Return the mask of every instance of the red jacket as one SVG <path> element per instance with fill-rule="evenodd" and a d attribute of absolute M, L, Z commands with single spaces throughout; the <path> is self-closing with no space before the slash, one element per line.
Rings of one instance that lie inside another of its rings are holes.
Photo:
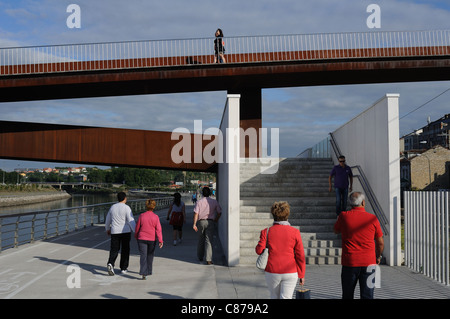
<path fill-rule="evenodd" d="M 268 240 L 269 256 L 267 265 L 265 271 L 271 273 L 283 274 L 288 273 L 298 273 L 298 278 L 304 278 L 305 270 L 305 258 L 304 249 L 301 237 L 300 231 L 293 227 L 286 225 L 275 224 L 269 228 Z M 255 249 L 256 253 L 260 255 L 266 247 L 267 228 L 261 231 L 261 232 L 259 241 Z"/>

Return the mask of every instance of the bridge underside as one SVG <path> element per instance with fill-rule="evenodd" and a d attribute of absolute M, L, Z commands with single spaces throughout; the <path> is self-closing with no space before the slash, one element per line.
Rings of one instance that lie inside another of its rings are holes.
<path fill-rule="evenodd" d="M 450 80 L 450 56 L 429 57 L 353 58 L 348 59 L 271 62 L 261 63 L 237 63 L 148 68 L 92 71 L 75 71 L 59 73 L 29 74 L 0 77 L 0 102 L 111 96 L 184 92 L 216 91 L 225 90 L 233 92 L 251 88 L 263 89 L 270 88 L 328 85 L 380 83 Z"/>
<path fill-rule="evenodd" d="M 195 152 L 203 152 L 204 147 L 210 143 L 215 143 L 215 139 L 209 140 L 202 140 L 202 136 L 190 134 L 172 140 L 170 132 L 149 131 L 139 130 L 91 127 L 20 122 L 0 121 L 0 158 L 8 159 L 74 163 L 113 166 L 123 166 L 198 171 L 216 171 L 216 165 L 208 163 L 202 160 L 196 162 Z M 185 146 L 190 145 L 190 150 L 186 147 L 184 151 L 190 152 L 190 160 L 177 164 L 172 159 L 171 152 L 173 147 L 183 140 Z M 194 145 L 200 141 L 200 147 Z"/>

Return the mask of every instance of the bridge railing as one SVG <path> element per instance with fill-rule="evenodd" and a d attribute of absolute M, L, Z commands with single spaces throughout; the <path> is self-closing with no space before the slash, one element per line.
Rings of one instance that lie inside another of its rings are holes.
<path fill-rule="evenodd" d="M 335 33 L 259 36 L 224 37 L 226 63 L 251 63 L 331 59 L 425 56 L 435 56 L 450 55 L 450 30 L 434 30 L 432 31 L 405 31 L 350 33 Z M 0 75 L 13 75 L 43 73 L 87 71 L 117 69 L 167 67 L 214 63 L 214 38 L 199 38 L 197 39 L 183 39 L 117 42 L 39 46 L 0 48 Z"/>
<path fill-rule="evenodd" d="M 104 223 L 107 213 L 113 202 L 109 203 L 105 203 L 51 210 L 25 213 L 7 214 L 0 214 L 0 252 L 5 249 L 14 247 L 39 240 L 44 240 L 97 224 Z M 142 213 L 146 210 L 145 205 L 146 199 L 138 199 L 136 200 L 128 200 L 127 203 L 131 208 L 134 216 Z M 168 207 L 174 201 L 172 197 L 153 198 L 157 202 L 156 210 Z"/>

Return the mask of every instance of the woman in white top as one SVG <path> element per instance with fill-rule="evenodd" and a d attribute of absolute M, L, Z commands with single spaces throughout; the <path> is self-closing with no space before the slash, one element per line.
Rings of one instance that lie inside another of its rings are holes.
<path fill-rule="evenodd" d="M 181 197 L 180 193 L 174 193 L 174 200 L 170 207 L 168 211 L 167 220 L 171 219 L 169 224 L 173 226 L 173 236 L 174 240 L 173 245 L 176 246 L 177 244 L 177 237 L 180 244 L 182 240 L 182 227 L 186 220 L 185 209 L 185 205 L 183 201 L 181 201 Z M 171 212 L 172 216 L 170 217 Z"/>

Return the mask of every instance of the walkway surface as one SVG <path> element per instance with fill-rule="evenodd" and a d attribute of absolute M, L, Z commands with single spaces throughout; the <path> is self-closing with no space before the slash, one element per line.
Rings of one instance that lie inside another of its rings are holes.
<path fill-rule="evenodd" d="M 133 238 L 129 270 L 124 276 L 116 270 L 116 276 L 109 276 L 106 269 L 106 263 L 109 253 L 110 238 L 105 234 L 103 225 L 98 225 L 50 240 L 37 242 L 0 252 L 0 299 L 51 299 L 55 298 L 96 299 L 106 298 L 121 299 L 268 299 L 269 295 L 265 281 L 264 273 L 251 266 L 226 267 L 223 262 L 223 256 L 217 237 L 214 246 L 215 252 L 214 265 L 207 265 L 197 260 L 196 255 L 197 234 L 192 230 L 192 206 L 187 206 L 188 222 L 184 228 L 183 243 L 173 247 L 172 230 L 166 219 L 166 210 L 157 211 L 163 227 L 164 247 L 156 252 L 153 275 L 144 280 L 140 280 L 139 271 L 139 255 L 136 242 Z M 450 287 L 445 286 L 403 267 L 395 267 L 381 266 L 381 288 L 375 290 L 375 297 L 379 299 L 450 299 Z M 341 299 L 340 279 L 340 266 L 330 265 L 306 265 L 306 285 L 311 291 L 311 299 Z"/>

